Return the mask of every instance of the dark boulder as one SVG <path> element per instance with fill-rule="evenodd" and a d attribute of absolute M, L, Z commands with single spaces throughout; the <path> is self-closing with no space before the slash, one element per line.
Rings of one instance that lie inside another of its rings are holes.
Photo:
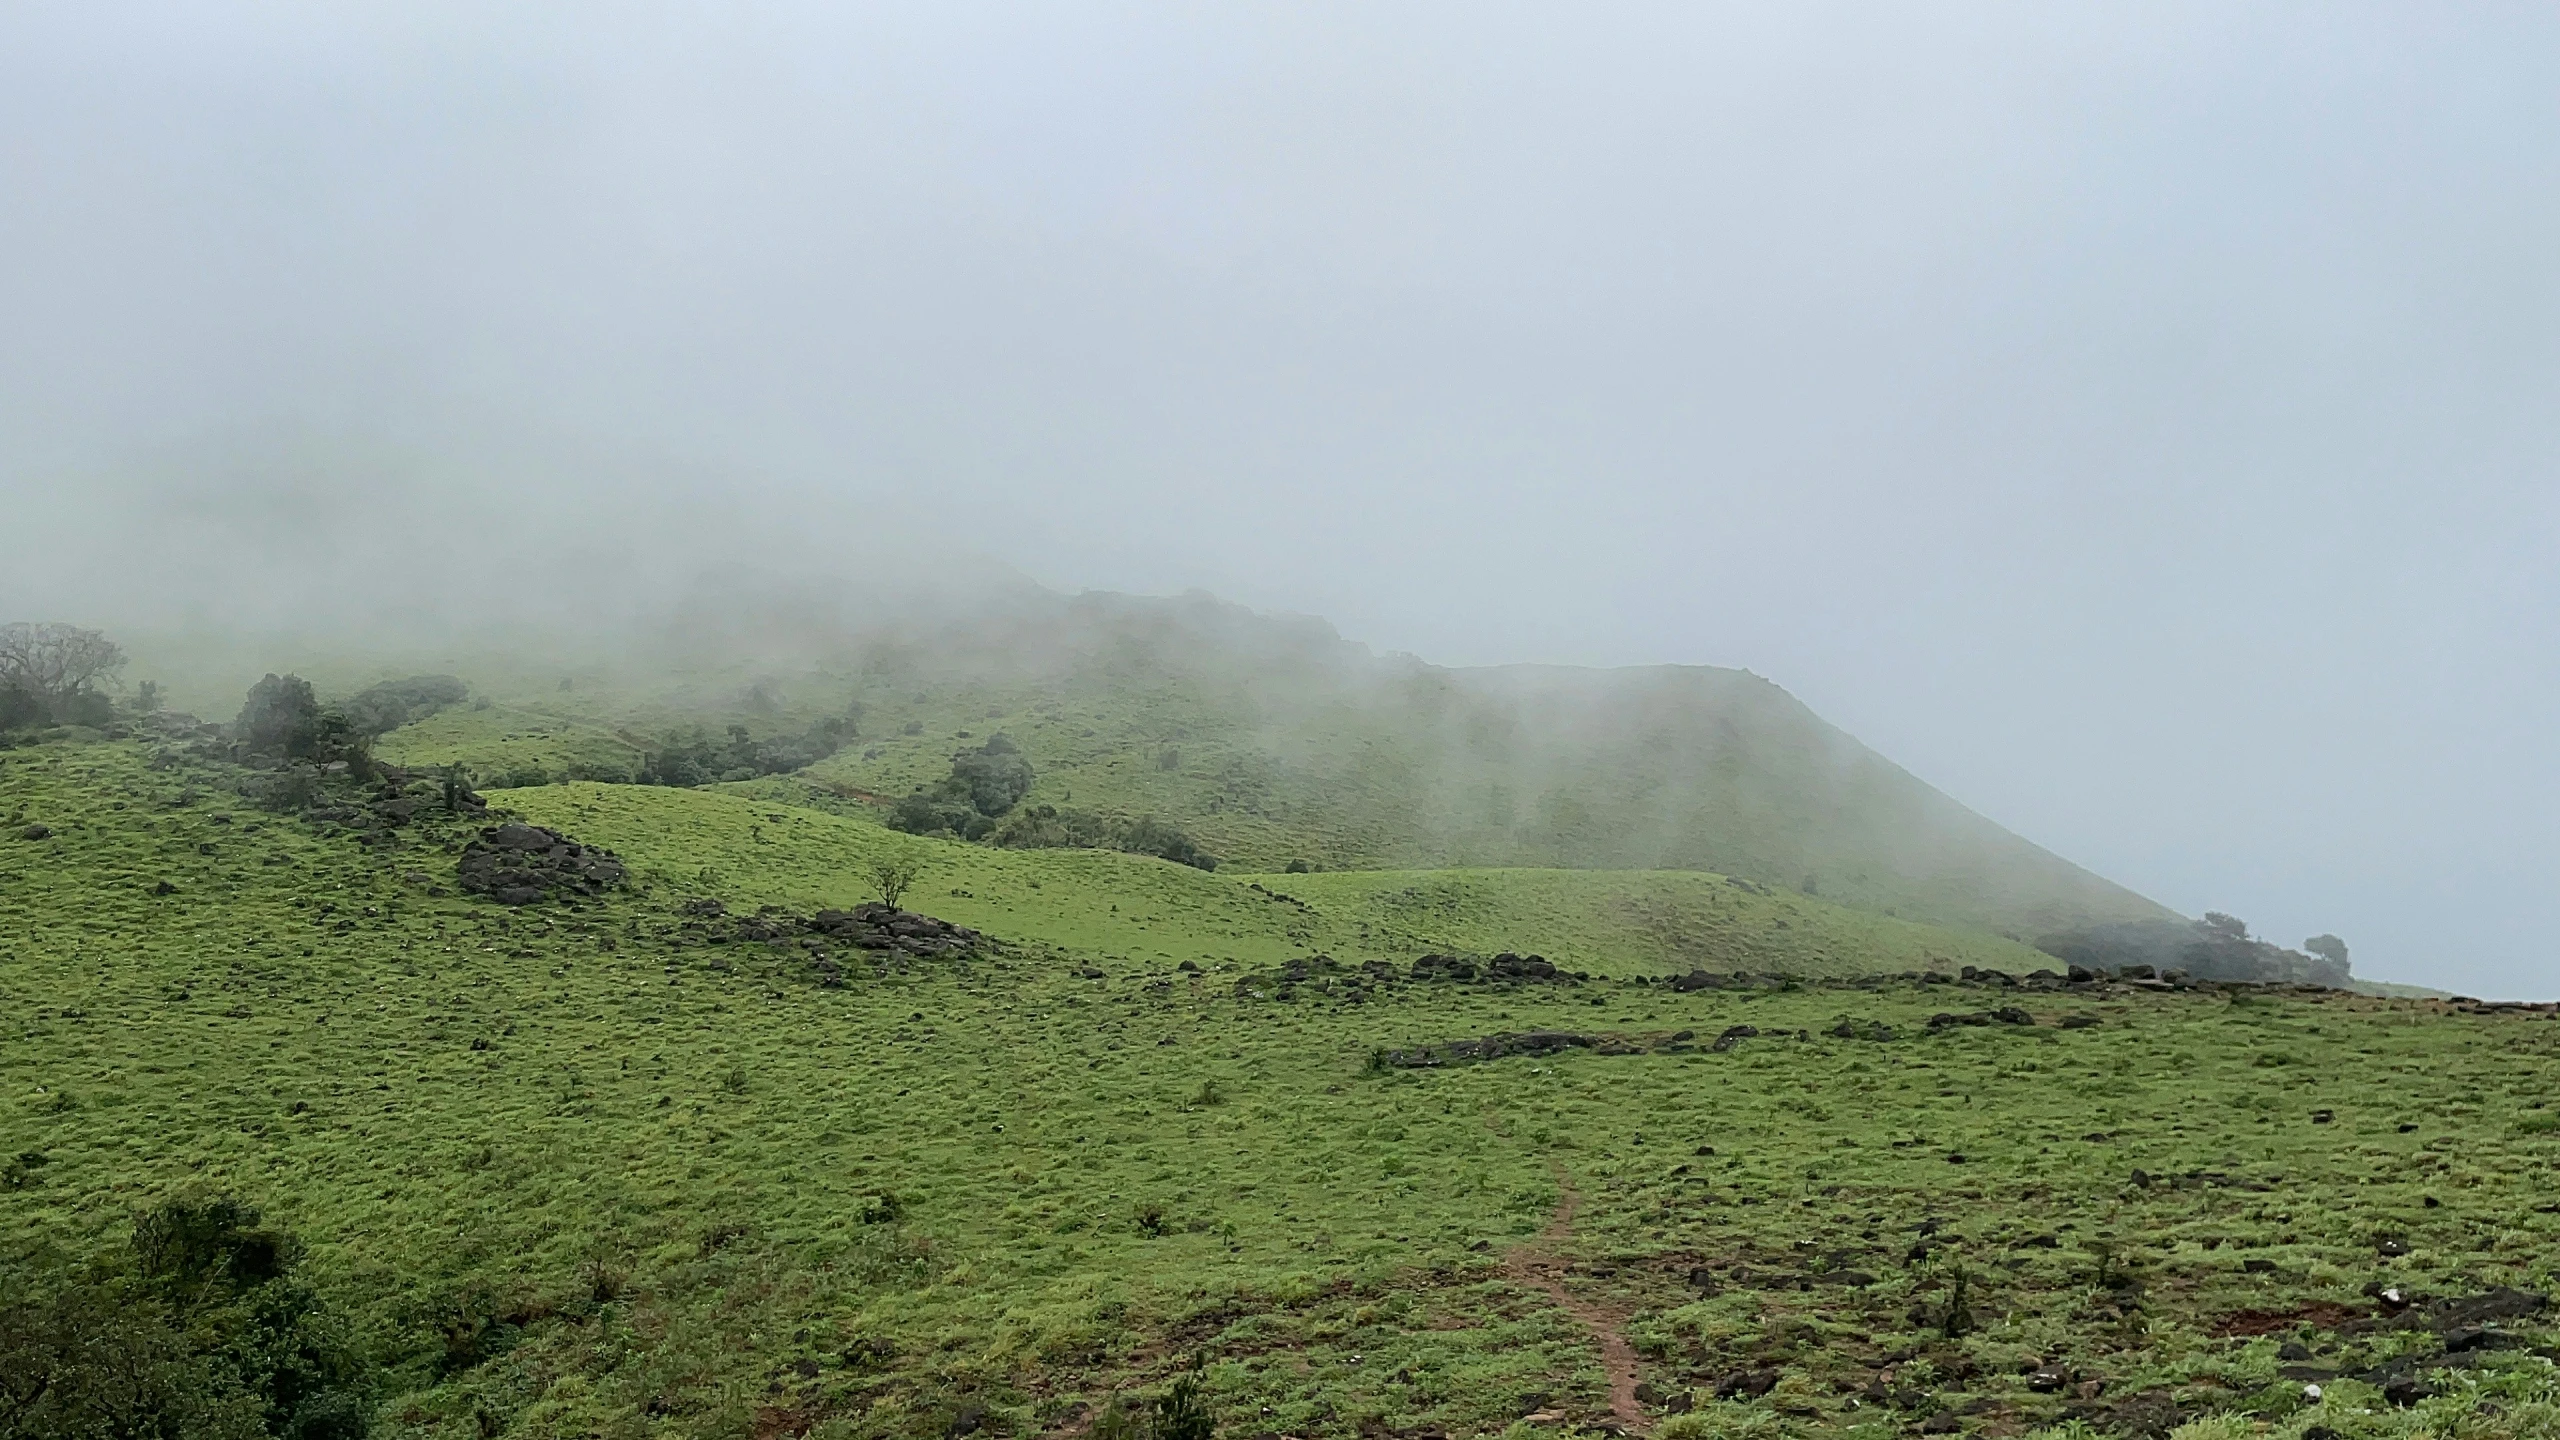
<path fill-rule="evenodd" d="M 1761 1033 L 1757 1028 L 1749 1025 L 1735 1025 L 1722 1032 L 1709 1048 L 1716 1052 L 1728 1052 L 1743 1039 L 1756 1037 Z"/>
<path fill-rule="evenodd" d="M 626 879 L 625 866 L 609 851 L 581 844 L 555 831 L 517 821 L 487 828 L 466 847 L 457 864 L 458 883 L 465 892 L 483 895 L 509 906 L 532 904 L 547 899 L 599 895 Z"/>
<path fill-rule="evenodd" d="M 1779 1372 L 1773 1368 L 1733 1372 L 1718 1382 L 1715 1393 L 1717 1398 L 1726 1400 L 1753 1399 L 1766 1395 L 1775 1388 L 1780 1378 Z"/>
<path fill-rule="evenodd" d="M 809 929 L 820 935 L 862 949 L 926 956 L 975 948 L 983 938 L 978 932 L 929 916 L 868 902 L 851 910 L 821 910 L 809 923 Z"/>

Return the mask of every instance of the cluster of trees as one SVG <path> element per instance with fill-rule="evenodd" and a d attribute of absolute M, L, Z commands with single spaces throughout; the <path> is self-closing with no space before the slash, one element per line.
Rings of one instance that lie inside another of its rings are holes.
<path fill-rule="evenodd" d="M 971 839 L 985 839 L 995 831 L 998 820 L 1012 810 L 1031 789 L 1036 775 L 1028 759 L 1008 736 L 998 733 L 979 746 L 965 749 L 954 755 L 949 775 L 929 789 L 919 789 L 900 800 L 892 810 L 890 825 L 913 834 L 950 833 Z"/>
<path fill-rule="evenodd" d="M 171 1201 L 139 1220 L 124 1251 L 85 1268 L 20 1261 L 0 1267 L 0 1440 L 46 1440 L 69 1436 L 198 1437 L 207 1440 L 359 1440 L 368 1429 L 376 1370 L 295 1271 L 301 1250 L 288 1233 L 262 1226 L 258 1212 L 227 1198 Z"/>
<path fill-rule="evenodd" d="M 1220 862 L 1180 829 L 1150 816 L 1131 818 L 1045 805 L 1020 806 L 1033 787 L 1036 771 L 1012 739 L 999 733 L 980 745 L 955 754 L 949 774 L 930 788 L 920 788 L 897 802 L 888 818 L 891 827 L 914 834 L 950 834 L 1012 848 L 1098 848 L 1148 855 L 1212 871 Z"/>
<path fill-rule="evenodd" d="M 636 780 L 644 784 L 687 787 L 722 781 L 748 780 L 798 770 L 833 755 L 858 734 L 857 719 L 849 715 L 825 718 L 801 734 L 757 740 L 743 724 L 730 724 L 722 737 L 715 738 L 699 726 L 666 734 L 658 746 L 644 755 Z"/>
<path fill-rule="evenodd" d="M 355 733 L 372 739 L 464 703 L 470 694 L 466 683 L 450 675 L 421 675 L 378 683 L 356 693 L 339 704 L 349 727 Z"/>
<path fill-rule="evenodd" d="M 2345 986 L 2351 977 L 2348 948 L 2337 936 L 2324 934 L 2307 939 L 2300 950 L 2290 950 L 2251 936 L 2243 920 L 2222 912 L 2208 912 L 2201 921 L 2156 920 L 2115 923 L 2049 936 L 2037 942 L 2037 948 L 2068 963 L 2095 969 L 2117 970 L 2132 964 L 2147 964 L 2161 970 L 2177 969 L 2201 979 Z"/>
<path fill-rule="evenodd" d="M 103 728 L 115 719 L 115 706 L 105 687 L 127 662 L 122 650 L 102 633 L 65 624 L 15 622 L 0 626 L 0 731 L 56 725 L 83 725 Z M 156 687 L 144 687 L 156 699 Z"/>
<path fill-rule="evenodd" d="M 1149 815 L 1133 818 L 1041 805 L 1021 810 L 996 827 L 988 837 L 995 844 L 1012 848 L 1102 848 L 1153 856 L 1213 872 L 1221 862 L 1218 857 L 1205 851 L 1185 831 Z"/>

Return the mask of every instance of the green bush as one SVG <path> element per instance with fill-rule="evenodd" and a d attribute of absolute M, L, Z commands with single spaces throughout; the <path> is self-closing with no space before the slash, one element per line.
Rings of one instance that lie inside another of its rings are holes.
<path fill-rule="evenodd" d="M 23 1262 L 0 1272 L 0 1392 L 0 1440 L 34 1440 L 38 1437 L 203 1437 L 207 1440 L 356 1440 L 368 1430 L 374 1372 L 293 1270 L 300 1249 L 288 1234 L 262 1225 L 257 1211 L 228 1198 L 172 1201 L 137 1222 L 127 1254 L 84 1272 Z"/>

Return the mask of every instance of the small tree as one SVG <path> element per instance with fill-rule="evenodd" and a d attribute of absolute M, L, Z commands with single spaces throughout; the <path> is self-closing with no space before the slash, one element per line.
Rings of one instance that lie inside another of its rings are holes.
<path fill-rule="evenodd" d="M 866 872 L 881 903 L 894 910 L 899 907 L 904 895 L 917 880 L 923 867 L 920 859 L 913 852 L 898 849 L 871 861 Z"/>
<path fill-rule="evenodd" d="M 2249 937 L 2246 923 L 2237 917 L 2223 912 L 2207 911 L 2198 927 L 2210 938 L 2217 941 L 2235 944 L 2247 943 Z"/>
<path fill-rule="evenodd" d="M 2307 938 L 2301 946 L 2305 952 L 2331 962 L 2343 970 L 2349 966 L 2349 955 L 2348 948 L 2341 938 L 2333 934 L 2323 934 Z"/>
<path fill-rule="evenodd" d="M 250 752 L 290 759 L 312 758 L 321 744 L 322 714 L 310 683 L 297 676 L 269 674 L 252 687 L 234 724 L 234 735 Z"/>
<path fill-rule="evenodd" d="M 0 689 L 20 692 L 57 719 L 63 718 L 125 664 L 124 652 L 100 632 L 59 623 L 16 622 L 0 626 Z"/>

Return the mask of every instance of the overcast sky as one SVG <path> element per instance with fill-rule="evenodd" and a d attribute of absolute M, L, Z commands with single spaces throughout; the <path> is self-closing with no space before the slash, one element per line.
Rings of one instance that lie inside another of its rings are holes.
<path fill-rule="evenodd" d="M 1055 585 L 1162 591 L 1197 585 L 1441 662 L 1706 662 L 1756 669 L 1939 787 L 2045 845 L 2185 911 L 2232 909 L 2280 942 L 2335 929 L 2366 973 L 2497 995 L 2560 995 L 2550 907 L 2560 873 L 2560 141 L 2560 12 L 2539 5 L 1269 5 L 51 5 L 0 9 L 0 487 L 0 600 L 64 604 L 150 580 L 63 539 L 72 479 L 292 433 L 482 461 L 515 498 L 456 523 L 479 532 L 656 500 L 814 517 L 876 537 L 956 536 Z M 363 507 L 364 469 L 321 466 L 285 504 Z"/>

